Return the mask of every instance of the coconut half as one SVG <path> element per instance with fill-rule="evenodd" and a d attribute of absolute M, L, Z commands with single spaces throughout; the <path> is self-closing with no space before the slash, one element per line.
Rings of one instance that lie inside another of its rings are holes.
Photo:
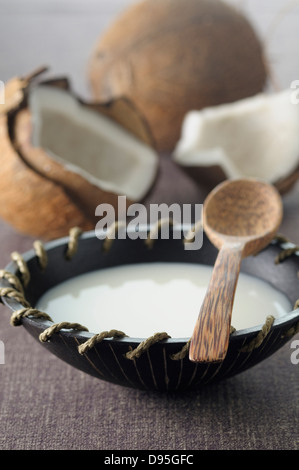
<path fill-rule="evenodd" d="M 217 0 L 143 0 L 135 2 L 123 11 L 107 28 L 97 41 L 92 53 L 88 69 L 88 75 L 94 99 L 104 100 L 125 96 L 131 100 L 147 119 L 160 152 L 172 153 L 179 138 L 183 119 L 187 111 L 236 101 L 263 91 L 268 79 L 268 68 L 263 46 L 251 22 L 242 13 L 225 2 Z"/>
<path fill-rule="evenodd" d="M 29 98 L 29 107 L 32 118 L 32 146 L 45 149 L 50 157 L 61 165 L 64 169 L 82 176 L 92 184 L 106 191 L 125 196 L 131 201 L 139 201 L 143 199 L 152 185 L 156 175 L 157 167 L 157 160 L 156 153 L 149 147 L 135 138 L 119 125 L 96 112 L 84 107 L 68 92 L 50 87 L 43 86 L 34 88 Z"/>
<path fill-rule="evenodd" d="M 95 215 L 96 206 L 104 203 L 113 205 L 117 217 L 118 196 L 126 196 L 128 205 L 133 202 L 142 201 L 154 184 L 157 174 L 159 160 L 146 124 L 140 115 L 128 101 L 119 99 L 108 104 L 92 103 L 84 103 L 71 93 L 66 79 L 26 87 L 23 100 L 18 99 L 16 107 L 2 113 L 0 121 L 0 159 L 2 167 L 0 182 L 2 201 L 0 216 L 21 232 L 46 239 L 51 239 L 67 235 L 71 227 L 78 225 L 84 230 L 93 230 L 98 219 Z"/>
<path fill-rule="evenodd" d="M 278 93 L 268 94 L 264 93 L 229 104 L 209 107 L 199 111 L 192 111 L 186 114 L 182 127 L 181 137 L 173 153 L 173 160 L 209 190 L 224 179 L 230 179 L 246 177 L 256 177 L 276 185 L 280 190 L 284 191 L 297 180 L 299 164 L 299 107 L 291 103 L 291 90 L 285 90 Z"/>

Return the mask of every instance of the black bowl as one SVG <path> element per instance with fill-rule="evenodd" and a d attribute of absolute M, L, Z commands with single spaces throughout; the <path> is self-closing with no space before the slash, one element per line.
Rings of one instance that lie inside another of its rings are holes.
<path fill-rule="evenodd" d="M 188 338 L 172 338 L 162 335 L 149 338 L 132 338 L 113 333 L 103 334 L 100 341 L 88 347 L 88 341 L 100 332 L 92 332 L 84 331 L 79 327 L 68 325 L 46 337 L 45 333 L 53 326 L 53 321 L 31 315 L 22 317 L 21 322 L 25 329 L 44 347 L 64 361 L 91 375 L 120 385 L 151 390 L 168 391 L 197 389 L 207 384 L 227 378 L 244 371 L 270 356 L 290 340 L 299 320 L 299 309 L 295 309 L 286 315 L 275 320 L 269 325 L 261 325 L 233 332 L 230 337 L 229 348 L 225 359 L 222 363 L 201 364 L 191 362 L 188 357 Z M 105 242 L 98 239 L 93 231 L 80 234 L 76 251 L 70 259 L 66 255 L 71 239 L 67 237 L 45 244 L 44 248 L 48 259 L 45 268 L 41 267 L 41 258 L 34 249 L 22 255 L 19 261 L 13 261 L 7 266 L 0 282 L 2 298 L 2 302 L 14 312 L 30 313 L 39 299 L 47 290 L 64 281 L 78 275 L 100 269 L 126 264 L 164 262 L 177 262 L 213 265 L 217 255 L 217 251 L 204 234 L 202 248 L 194 251 L 184 249 L 182 228 L 172 227 L 169 240 L 157 238 L 150 249 L 143 238 L 133 240 L 128 236 L 124 239 L 115 239 L 107 251 Z M 298 281 L 299 259 L 295 252 L 279 263 L 274 262 L 284 246 L 277 238 L 257 255 L 243 260 L 241 271 L 264 280 L 286 295 L 293 306 L 299 297 Z M 27 301 L 25 306 L 14 277 L 9 279 L 9 272 L 21 279 L 27 269 L 30 277 L 23 294 Z M 78 352 L 82 344 L 86 352 Z M 4 291 L 9 286 L 12 290 Z"/>

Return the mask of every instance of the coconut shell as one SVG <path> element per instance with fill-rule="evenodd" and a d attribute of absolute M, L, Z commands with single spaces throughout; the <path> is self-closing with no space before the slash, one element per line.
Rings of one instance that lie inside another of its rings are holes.
<path fill-rule="evenodd" d="M 85 230 L 92 230 L 92 223 L 72 200 L 65 190 L 57 184 L 42 176 L 29 166 L 14 148 L 9 135 L 8 117 L 3 114 L 0 118 L 0 154 L 1 168 L 0 189 L 2 201 L 0 208 L 0 216 L 20 232 L 47 240 L 67 235 L 69 229 L 74 226 L 79 226 Z"/>
<path fill-rule="evenodd" d="M 0 103 L 0 114 L 7 113 L 19 107 L 24 99 L 25 94 L 30 83 L 33 79 L 41 74 L 47 70 L 47 67 L 41 67 L 34 71 L 29 75 L 25 77 L 15 77 L 8 81 L 5 85 L 5 99 L 4 103 Z"/>
<path fill-rule="evenodd" d="M 44 149 L 33 147 L 31 143 L 32 128 L 31 115 L 27 105 L 27 99 L 31 80 L 13 79 L 13 83 L 8 82 L 8 88 L 13 91 L 9 101 L 10 105 L 0 109 L 0 159 L 1 169 L 0 188 L 2 200 L 0 207 L 0 216 L 17 230 L 22 233 L 46 240 L 58 238 L 68 235 L 70 228 L 78 226 L 85 231 L 94 229 L 98 220 L 95 216 L 95 208 L 102 203 L 112 204 L 117 215 L 118 194 L 106 191 L 92 184 L 79 174 L 66 169 L 63 165 L 53 160 Z M 106 104 L 92 103 L 87 106 L 100 112 L 118 124 L 122 125 L 136 137 L 150 146 L 153 142 L 145 122 L 140 115 L 126 99 Z M 56 79 L 42 83 L 65 89 L 69 88 L 68 79 Z M 127 205 L 132 203 L 127 197 Z"/>
<path fill-rule="evenodd" d="M 226 179 L 244 177 L 258 177 L 276 186 L 281 195 L 290 190 L 299 178 L 299 109 L 290 102 L 291 92 L 287 89 L 279 92 L 260 94 L 232 104 L 207 108 L 201 111 L 193 111 L 186 116 L 183 126 L 181 138 L 173 154 L 173 161 L 201 187 L 208 192 L 220 183 Z"/>
<path fill-rule="evenodd" d="M 172 151 L 180 136 L 182 122 L 185 115 L 189 110 L 231 102 L 254 95 L 262 91 L 266 83 L 267 73 L 262 45 L 250 22 L 239 12 L 218 0 L 145 0 L 130 7 L 112 23 L 100 38 L 92 55 L 89 66 L 89 76 L 93 97 L 97 100 L 109 100 L 122 96 L 128 97 L 137 107 L 146 118 L 152 130 L 159 151 L 166 152 Z"/>
<path fill-rule="evenodd" d="M 207 166 L 181 165 L 177 166 L 186 173 L 195 183 L 199 185 L 206 195 L 211 191 L 219 184 L 229 178 L 225 173 L 221 166 L 215 165 Z M 286 177 L 282 178 L 272 184 L 274 185 L 281 195 L 285 195 L 287 193 L 292 190 L 292 189 L 299 179 L 299 166 L 295 171 L 290 174 Z"/>
<path fill-rule="evenodd" d="M 290 191 L 292 189 L 299 179 L 299 166 L 298 166 L 295 171 L 288 176 L 286 177 L 281 179 L 274 184 L 279 192 L 283 195 Z"/>

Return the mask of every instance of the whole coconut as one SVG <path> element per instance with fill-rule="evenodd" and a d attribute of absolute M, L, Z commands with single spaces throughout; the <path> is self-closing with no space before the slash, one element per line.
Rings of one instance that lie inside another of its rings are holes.
<path fill-rule="evenodd" d="M 89 69 L 89 76 L 94 99 L 108 100 L 121 96 L 128 97 L 146 117 L 160 151 L 172 151 L 180 135 L 183 118 L 187 111 L 230 102 L 254 95 L 263 90 L 267 76 L 262 46 L 251 24 L 240 12 L 218 0 L 145 0 L 128 8 L 108 29 L 99 40 L 91 59 Z"/>

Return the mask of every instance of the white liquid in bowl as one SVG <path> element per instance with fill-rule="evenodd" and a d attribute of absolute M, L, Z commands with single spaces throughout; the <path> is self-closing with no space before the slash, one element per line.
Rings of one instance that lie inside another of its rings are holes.
<path fill-rule="evenodd" d="M 92 334 L 112 329 L 124 331 L 129 337 L 146 338 L 156 333 L 165 331 L 173 338 L 186 338 L 192 335 L 195 324 L 212 272 L 212 267 L 178 263 L 152 263 L 120 266 L 88 273 L 69 280 L 47 291 L 41 298 L 36 307 L 50 315 L 54 322 L 77 322 L 87 327 Z M 238 281 L 231 324 L 238 330 L 264 324 L 267 316 L 272 315 L 277 318 L 287 314 L 292 310 L 289 300 L 280 292 L 260 279 L 241 273 Z"/>

